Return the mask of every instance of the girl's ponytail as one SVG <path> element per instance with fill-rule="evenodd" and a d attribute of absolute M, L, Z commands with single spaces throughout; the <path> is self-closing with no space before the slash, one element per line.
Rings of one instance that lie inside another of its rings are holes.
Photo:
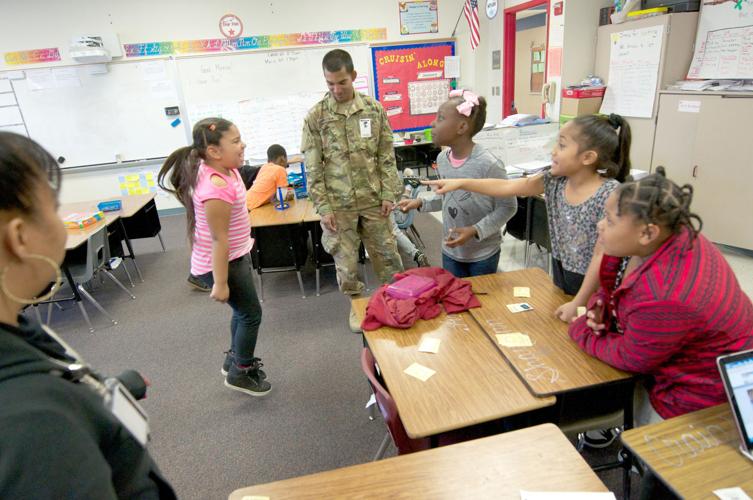
<path fill-rule="evenodd" d="M 195 224 L 195 217 L 192 196 L 198 173 L 199 157 L 197 150 L 192 146 L 186 146 L 176 150 L 167 157 L 158 174 L 157 181 L 160 188 L 174 195 L 186 210 L 189 240 L 192 240 Z M 169 173 L 169 184 L 164 181 Z"/>
<path fill-rule="evenodd" d="M 624 182 L 630 173 L 631 167 L 630 159 L 631 131 L 630 127 L 626 120 L 621 116 L 616 114 L 610 114 L 608 120 L 610 124 L 617 130 L 618 138 L 618 144 L 613 157 L 613 161 L 617 166 L 617 171 L 614 178 L 620 182 Z"/>

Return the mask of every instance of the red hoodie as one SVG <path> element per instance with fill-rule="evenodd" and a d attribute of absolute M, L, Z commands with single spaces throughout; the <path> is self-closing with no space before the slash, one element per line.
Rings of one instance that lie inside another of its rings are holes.
<path fill-rule="evenodd" d="M 753 348 L 753 305 L 740 287 L 729 265 L 716 247 L 701 235 L 692 241 L 689 231 L 684 230 L 672 237 L 644 263 L 627 276 L 616 290 L 614 286 L 621 258 L 607 256 L 603 258 L 600 270 L 601 288 L 589 299 L 589 310 L 599 298 L 605 305 L 606 330 L 598 337 L 587 327 L 585 316 L 578 317 L 570 326 L 570 336 L 588 353 L 619 369 L 652 376 L 648 385 L 652 407 L 665 419 L 721 403 L 726 398 L 715 360 L 718 355 Z"/>
<path fill-rule="evenodd" d="M 437 282 L 437 286 L 430 289 L 417 297 L 409 299 L 401 299 L 393 298 L 385 292 L 388 285 L 383 285 L 372 295 L 367 306 L 365 317 L 361 325 L 363 330 L 375 330 L 383 326 L 388 326 L 405 329 L 410 327 L 419 319 L 430 319 L 439 315 L 442 309 L 440 303 L 447 313 L 458 313 L 481 305 L 477 298 L 473 295 L 471 283 L 457 278 L 449 272 L 437 267 L 414 268 L 394 275 L 395 282 L 409 275 L 415 275 L 430 278 Z"/>

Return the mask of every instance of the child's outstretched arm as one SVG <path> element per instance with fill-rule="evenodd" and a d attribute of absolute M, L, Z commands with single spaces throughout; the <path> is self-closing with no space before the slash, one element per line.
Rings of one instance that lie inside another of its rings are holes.
<path fill-rule="evenodd" d="M 522 197 L 539 195 L 544 193 L 544 179 L 543 174 L 535 176 L 512 180 L 500 179 L 443 179 L 428 181 L 422 181 L 423 184 L 434 186 L 436 194 L 443 194 L 457 190 L 465 190 L 495 197 L 521 196 Z"/>
<path fill-rule="evenodd" d="M 228 276 L 229 249 L 228 240 L 228 236 L 231 211 L 231 205 L 224 201 L 217 199 L 210 199 L 205 202 L 207 220 L 212 238 L 212 268 L 214 283 L 211 293 L 212 298 L 220 302 L 227 302 L 229 297 Z"/>

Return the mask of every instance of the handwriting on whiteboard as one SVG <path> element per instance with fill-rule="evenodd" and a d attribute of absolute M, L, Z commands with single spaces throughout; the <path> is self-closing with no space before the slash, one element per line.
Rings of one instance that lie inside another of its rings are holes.
<path fill-rule="evenodd" d="M 506 352 L 518 359 L 512 360 L 515 367 L 518 372 L 529 381 L 542 381 L 550 383 L 554 383 L 559 381 L 563 378 L 560 373 L 559 370 L 547 364 L 539 354 L 535 339 L 531 338 L 533 346 L 529 348 L 525 347 L 507 349 Z M 513 333 L 513 330 L 507 327 L 503 321 L 499 320 L 487 320 L 487 323 L 495 335 L 498 334 Z"/>

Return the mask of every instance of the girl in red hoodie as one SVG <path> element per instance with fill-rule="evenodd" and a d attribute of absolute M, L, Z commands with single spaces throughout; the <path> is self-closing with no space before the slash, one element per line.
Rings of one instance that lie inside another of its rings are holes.
<path fill-rule="evenodd" d="M 599 239 L 606 252 L 600 267 L 600 289 L 589 299 L 588 312 L 571 323 L 570 336 L 588 353 L 619 369 L 648 375 L 645 385 L 647 393 L 636 392 L 636 421 L 639 425 L 672 417 L 721 403 L 726 399 L 715 361 L 718 355 L 753 348 L 753 306 L 750 299 L 741 289 L 729 265 L 716 247 L 700 233 L 701 219 L 690 211 L 692 188 L 688 185 L 679 187 L 665 177 L 661 166 L 657 172 L 638 181 L 622 185 L 609 197 L 605 207 L 605 217 L 598 223 Z"/>

